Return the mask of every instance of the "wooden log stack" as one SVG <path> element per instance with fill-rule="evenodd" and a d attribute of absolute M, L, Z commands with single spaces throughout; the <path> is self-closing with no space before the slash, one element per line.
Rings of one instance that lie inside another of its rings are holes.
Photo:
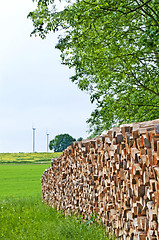
<path fill-rule="evenodd" d="M 118 128 L 114 128 L 108 131 L 108 134 L 92 139 L 75 142 L 65 150 L 62 155 L 57 159 L 52 159 L 52 166 L 44 171 L 41 179 L 42 185 L 43 201 L 55 208 L 62 211 L 66 214 L 74 213 L 83 215 L 85 219 L 89 219 L 93 212 L 98 213 L 107 229 L 116 234 L 120 239 L 133 240 L 159 240 L 159 119 L 152 121 L 122 125 Z"/>

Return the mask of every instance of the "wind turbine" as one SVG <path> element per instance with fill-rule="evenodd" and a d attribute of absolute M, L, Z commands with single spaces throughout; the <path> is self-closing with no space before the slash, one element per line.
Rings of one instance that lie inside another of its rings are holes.
<path fill-rule="evenodd" d="M 35 152 L 35 134 L 36 128 L 34 127 L 32 127 L 33 133 L 33 152 Z"/>
<path fill-rule="evenodd" d="M 46 129 L 47 142 L 47 152 L 49 152 L 49 134 L 47 130 Z"/>

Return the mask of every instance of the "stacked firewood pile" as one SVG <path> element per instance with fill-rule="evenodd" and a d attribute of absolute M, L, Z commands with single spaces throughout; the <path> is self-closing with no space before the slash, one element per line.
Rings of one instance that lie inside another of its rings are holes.
<path fill-rule="evenodd" d="M 155 240 L 159 239 L 159 119 L 152 121 L 122 125 L 118 128 L 114 128 L 108 131 L 108 134 L 92 139 L 75 142 L 64 151 L 62 156 L 57 159 L 52 159 L 52 166 L 43 173 L 41 181 L 42 185 L 43 201 L 54 207 L 58 210 L 63 210 L 65 214 L 73 213 L 82 214 L 87 220 L 93 212 L 98 213 L 107 229 L 114 232 L 120 239 L 140 239 Z"/>

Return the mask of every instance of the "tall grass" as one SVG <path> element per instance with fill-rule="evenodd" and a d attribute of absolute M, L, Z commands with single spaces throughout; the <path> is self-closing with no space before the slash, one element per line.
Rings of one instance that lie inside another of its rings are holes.
<path fill-rule="evenodd" d="M 21 239 L 28 240 L 81 240 L 108 240 L 107 235 L 105 229 L 97 224 L 88 225 L 84 222 L 80 223 L 75 217 L 69 217 L 71 216 L 64 217 L 63 215 L 52 208 L 42 203 L 40 199 L 29 198 L 25 199 L 11 199 L 0 200 L 0 240 L 17 240 Z"/>

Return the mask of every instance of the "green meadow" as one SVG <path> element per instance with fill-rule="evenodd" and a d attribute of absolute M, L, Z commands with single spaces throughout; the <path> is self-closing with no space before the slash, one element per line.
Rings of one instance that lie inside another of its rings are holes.
<path fill-rule="evenodd" d="M 22 197 L 35 197 L 37 196 L 41 197 L 41 184 L 40 179 L 43 172 L 46 168 L 50 167 L 50 164 L 13 164 L 15 165 L 7 164 L 0 164 L 0 173 L 1 171 L 0 178 L 0 199 L 3 199 L 7 197 L 21 198 Z"/>
<path fill-rule="evenodd" d="M 41 198 L 41 184 L 40 180 L 41 176 L 46 168 L 50 167 L 51 159 L 51 158 L 55 158 L 60 156 L 63 153 L 0 153 L 0 199 L 2 199 L 8 197 L 13 197 L 17 198 L 26 197 L 33 197 L 40 196 Z"/>
<path fill-rule="evenodd" d="M 41 152 L 39 153 L 0 153 L 0 164 L 3 163 L 14 163 L 18 164 L 23 163 L 27 164 L 36 163 L 50 163 L 51 158 L 55 158 L 60 156 L 62 154 L 61 152 L 53 153 L 45 153 Z"/>
<path fill-rule="evenodd" d="M 46 153 L 29 153 L 31 154 L 22 153 L 14 154 L 9 153 L 5 154 L 0 154 L 0 240 L 7 240 L 21 239 L 28 240 L 77 240 L 108 240 L 106 230 L 96 222 L 94 217 L 92 217 L 92 225 L 90 221 L 84 222 L 81 218 L 73 216 L 68 216 L 66 217 L 61 213 L 43 203 L 42 202 L 41 184 L 40 179 L 46 168 L 50 167 L 50 162 L 54 154 Z M 62 153 L 56 153 L 54 157 L 58 157 Z M 108 239 L 114 239 L 113 237 Z"/>

